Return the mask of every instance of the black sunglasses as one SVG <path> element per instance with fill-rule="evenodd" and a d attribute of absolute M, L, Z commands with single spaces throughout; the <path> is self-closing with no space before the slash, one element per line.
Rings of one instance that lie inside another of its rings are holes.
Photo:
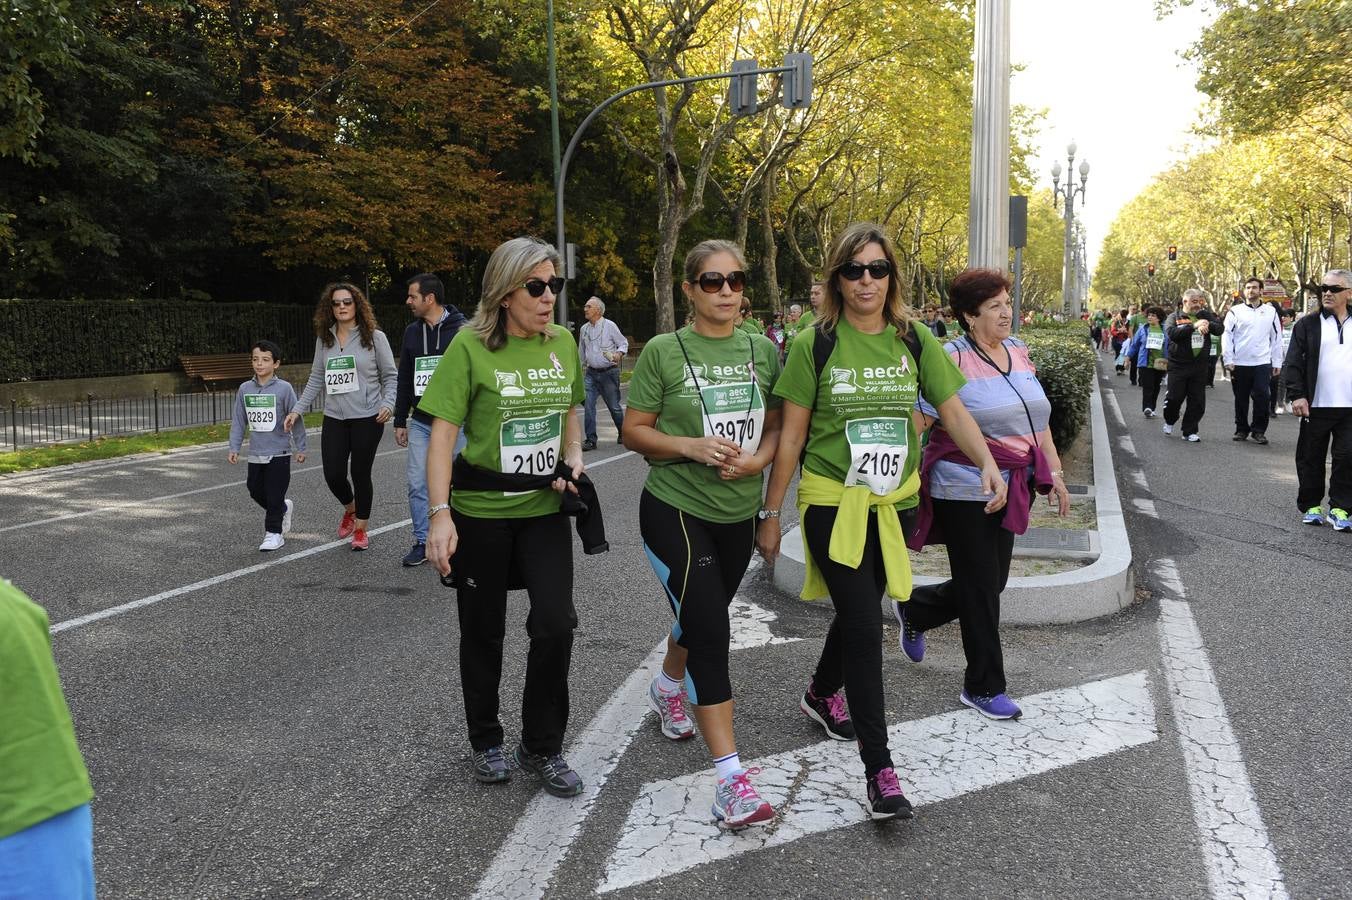
<path fill-rule="evenodd" d="M 565 285 L 565 278 L 556 275 L 546 281 L 534 278 L 528 280 L 521 286 L 525 288 L 531 297 L 540 298 L 547 287 L 556 296 L 561 292 Z"/>
<path fill-rule="evenodd" d="M 331 305 L 334 307 L 344 307 L 354 305 L 355 301 L 351 298 L 337 298 L 332 301 Z"/>
<path fill-rule="evenodd" d="M 721 291 L 725 282 L 733 292 L 740 292 L 745 288 L 746 280 L 746 272 L 739 270 L 734 270 L 726 274 L 711 272 L 701 273 L 696 281 L 703 292 L 713 294 Z"/>
<path fill-rule="evenodd" d="M 866 270 L 874 280 L 880 280 L 889 276 L 892 271 L 891 263 L 885 259 L 877 259 L 866 264 L 851 260 L 841 265 L 838 270 L 839 274 L 847 280 L 856 281 L 862 278 Z"/>
<path fill-rule="evenodd" d="M 1348 289 L 1349 288 L 1339 285 L 1320 284 L 1317 289 L 1320 294 L 1328 293 L 1339 293 Z"/>

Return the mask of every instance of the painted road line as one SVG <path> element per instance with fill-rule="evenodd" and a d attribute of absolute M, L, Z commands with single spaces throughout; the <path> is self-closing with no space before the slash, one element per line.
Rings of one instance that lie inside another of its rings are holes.
<path fill-rule="evenodd" d="M 194 495 L 245 485 L 246 480 L 241 480 L 150 498 L 109 504 L 86 510 L 0 527 L 0 533 L 40 526 L 116 511 L 123 511 L 137 506 L 155 504 Z M 322 473 L 322 465 L 317 463 L 293 469 L 293 477 L 318 471 Z M 406 452 L 401 448 L 377 453 L 377 457 Z"/>
<path fill-rule="evenodd" d="M 764 646 L 797 642 L 802 639 L 796 637 L 784 638 L 775 636 L 768 625 L 779 618 L 776 614 L 737 596 L 731 601 L 729 613 L 731 629 L 730 650 L 750 649 Z"/>
<path fill-rule="evenodd" d="M 51 626 L 50 631 L 53 635 L 155 604 L 204 589 L 336 548 L 350 546 L 350 539 L 340 539 L 251 566 L 225 573 L 188 585 L 162 592 L 158 594 L 64 621 Z M 376 536 L 413 524 L 410 518 L 368 531 L 369 536 Z M 633 450 L 598 461 L 588 466 L 588 470 L 634 455 Z"/>
<path fill-rule="evenodd" d="M 614 692 L 578 738 L 569 745 L 566 758 L 583 779 L 584 791 L 580 797 L 565 801 L 541 792 L 533 799 L 478 884 L 475 899 L 536 900 L 544 896 L 557 869 L 567 855 L 604 788 L 639 728 L 647 721 L 649 684 L 659 669 L 666 650 L 665 634 L 626 681 Z M 732 609 L 744 612 L 733 620 L 733 634 L 743 641 L 739 649 L 797 640 L 775 638 L 766 624 L 775 618 L 769 611 L 735 597 Z M 761 560 L 757 556 L 748 566 L 747 577 L 758 568 Z"/>
<path fill-rule="evenodd" d="M 137 506 L 156 504 L 189 496 L 245 485 L 246 481 L 241 480 L 140 500 L 128 501 L 103 505 L 96 508 L 0 527 L 0 533 L 40 526 L 117 511 L 123 511 Z M 293 470 L 293 475 L 299 475 L 317 471 L 322 472 L 322 465 L 316 463 Z M 633 454 L 633 450 L 587 465 L 588 469 L 600 466 L 614 460 Z M 376 453 L 378 457 L 407 452 L 403 448 Z"/>
<path fill-rule="evenodd" d="M 1158 629 L 1169 694 L 1185 764 L 1195 820 L 1203 850 L 1213 898 L 1246 897 L 1285 898 L 1288 892 L 1247 774 L 1240 745 L 1231 727 L 1200 632 L 1186 600 L 1186 592 L 1177 565 L 1172 559 L 1157 559 L 1151 567 L 1154 583 L 1173 597 L 1159 597 L 1160 615 Z M 1143 472 L 1136 481 L 1144 492 L 1150 488 Z M 1113 406 L 1117 400 L 1109 394 Z"/>
<path fill-rule="evenodd" d="M 350 539 L 341 539 L 312 547 L 245 568 L 239 569 L 133 601 L 51 625 L 50 631 L 53 635 L 162 602 L 291 562 L 309 557 L 339 547 L 348 547 L 351 543 Z M 372 537 L 410 525 L 411 519 L 401 521 L 370 530 L 368 534 Z"/>
<path fill-rule="evenodd" d="M 1137 511 L 1153 518 L 1158 518 L 1158 513 L 1155 505 L 1152 499 L 1146 498 L 1133 498 L 1132 503 Z"/>
<path fill-rule="evenodd" d="M 1275 852 L 1244 765 L 1242 751 L 1231 726 L 1203 642 L 1185 595 L 1176 564 L 1170 559 L 1158 559 L 1153 567 L 1160 584 L 1178 599 L 1160 598 L 1159 636 L 1180 744 L 1185 758 L 1194 815 L 1201 838 L 1213 898 L 1245 897 L 1284 898 L 1288 896 Z"/>
<path fill-rule="evenodd" d="M 1025 717 L 1016 722 L 993 722 L 970 711 L 951 712 L 890 727 L 889 742 L 909 797 L 916 806 L 932 804 L 1156 741 L 1158 734 L 1146 672 L 1138 672 L 1021 699 Z M 746 763 L 761 770 L 755 781 L 757 790 L 780 814 L 772 825 L 731 834 L 715 826 L 709 809 L 714 784 L 708 771 L 645 785 L 630 811 L 598 892 L 610 892 L 750 851 L 780 846 L 810 835 L 871 821 L 864 809 L 864 773 L 855 744 L 829 741 Z"/>

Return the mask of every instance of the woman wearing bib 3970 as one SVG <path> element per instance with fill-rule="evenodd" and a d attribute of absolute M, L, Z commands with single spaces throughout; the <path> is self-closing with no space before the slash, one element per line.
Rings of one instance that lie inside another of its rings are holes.
<path fill-rule="evenodd" d="M 327 487 L 345 508 L 337 531 L 340 538 L 352 537 L 351 549 L 360 551 L 368 549 L 367 527 L 373 500 L 372 472 L 377 449 L 395 405 L 397 370 L 386 335 L 378 329 L 370 302 L 356 286 L 346 283 L 328 284 L 321 296 L 313 319 L 317 337 L 311 375 L 292 412 L 285 417 L 284 428 L 287 432 L 322 392 L 325 404 L 320 453 Z"/>
<path fill-rule="evenodd" d="M 883 687 L 880 618 L 882 593 L 909 598 L 912 580 L 903 535 L 918 502 L 919 444 L 911 416 L 921 389 L 943 410 L 957 442 L 983 463 L 982 480 L 993 510 L 1003 506 L 1006 490 L 978 428 L 956 395 L 964 380 L 927 327 L 916 327 L 905 310 L 891 243 L 876 224 L 862 223 L 848 227 L 831 248 L 823 300 L 815 324 L 794 341 L 775 393 L 784 400 L 783 429 L 764 504 L 777 512 L 805 446 L 798 500 L 808 570 L 802 594 L 805 600 L 829 595 L 836 611 L 817 668 L 799 706 L 835 740 L 858 740 L 872 819 L 911 816 L 911 806 L 903 793 L 888 749 Z M 777 555 L 781 536 L 777 520 L 765 519 L 756 540 L 767 560 Z"/>
<path fill-rule="evenodd" d="M 627 447 L 644 455 L 652 466 L 640 502 L 640 526 L 645 549 L 675 615 L 662 670 L 650 685 L 649 701 L 666 736 L 679 741 L 694 733 L 683 707 L 682 682 L 716 767 L 717 781 L 712 811 L 717 820 L 733 827 L 768 821 L 775 813 L 756 793 L 739 761 L 734 737 L 732 692 L 728 672 L 730 634 L 729 605 L 747 569 L 754 546 L 756 516 L 761 507 L 762 471 L 774 457 L 780 425 L 779 402 L 770 395 L 779 372 L 778 354 L 771 341 L 736 327 L 746 276 L 742 251 L 730 241 L 708 240 L 694 247 L 686 257 L 683 290 L 694 311 L 694 324 L 653 338 L 643 349 L 631 378 L 623 439 Z"/>
<path fill-rule="evenodd" d="M 450 573 L 454 555 L 460 633 L 460 672 L 475 778 L 488 784 L 511 778 L 498 712 L 509 578 L 519 577 L 531 601 L 526 626 L 530 639 L 522 704 L 522 735 L 514 756 L 518 765 L 538 776 L 549 793 L 566 798 L 580 794 L 584 785 L 561 755 L 569 708 L 568 676 L 577 617 L 573 602 L 572 540 L 567 517 L 560 511 L 562 491 L 577 488 L 559 477 L 550 488 L 521 491 L 452 489 L 452 450 L 462 427 L 468 439 L 460 459 L 489 474 L 548 476 L 562 459 L 575 480 L 582 475 L 581 429 L 577 408 L 584 396 L 578 348 L 568 330 L 552 323 L 555 297 L 564 284 L 556 269 L 562 263 L 553 247 L 535 238 L 514 238 L 497 247 L 486 266 L 478 312 L 455 336 L 434 373 L 418 407 L 434 417 L 428 452 L 429 531 L 427 557 L 444 577 Z"/>

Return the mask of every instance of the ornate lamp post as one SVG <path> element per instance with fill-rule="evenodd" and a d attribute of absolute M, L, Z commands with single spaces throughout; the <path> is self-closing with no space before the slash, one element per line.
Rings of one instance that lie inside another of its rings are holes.
<path fill-rule="evenodd" d="M 1053 162 L 1052 169 L 1055 208 L 1061 199 L 1065 199 L 1065 228 L 1063 266 L 1063 307 L 1067 317 L 1077 316 L 1081 311 L 1076 305 L 1075 297 L 1076 287 L 1076 269 L 1074 255 L 1074 203 L 1077 192 L 1083 202 L 1090 165 L 1087 160 L 1082 160 L 1079 167 L 1080 185 L 1074 185 L 1074 163 L 1077 146 L 1073 141 L 1067 147 L 1066 181 L 1064 187 L 1059 182 L 1063 171 L 1059 160 Z"/>

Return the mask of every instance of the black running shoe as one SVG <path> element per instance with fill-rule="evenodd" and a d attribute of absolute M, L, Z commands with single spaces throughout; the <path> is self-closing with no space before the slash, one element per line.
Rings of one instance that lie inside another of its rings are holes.
<path fill-rule="evenodd" d="M 821 725 L 829 738 L 839 741 L 850 741 L 856 739 L 855 731 L 848 713 L 846 702 L 840 690 L 827 697 L 817 697 L 810 686 L 804 693 L 800 701 L 800 710 L 811 719 Z"/>
<path fill-rule="evenodd" d="M 561 755 L 548 756 L 531 754 L 519 745 L 514 754 L 515 761 L 521 769 L 537 776 L 541 781 L 546 791 L 554 796 L 566 798 L 578 796 L 583 790 L 583 783 L 580 777 L 568 764 Z"/>
<path fill-rule="evenodd" d="M 867 793 L 871 807 L 870 814 L 872 819 L 879 820 L 894 818 L 910 818 L 914 815 L 912 807 L 902 791 L 895 770 L 890 767 L 881 770 L 873 776 L 867 777 Z"/>
<path fill-rule="evenodd" d="M 474 752 L 473 757 L 473 764 L 474 778 L 483 783 L 502 783 L 510 780 L 511 771 L 501 745 Z"/>

